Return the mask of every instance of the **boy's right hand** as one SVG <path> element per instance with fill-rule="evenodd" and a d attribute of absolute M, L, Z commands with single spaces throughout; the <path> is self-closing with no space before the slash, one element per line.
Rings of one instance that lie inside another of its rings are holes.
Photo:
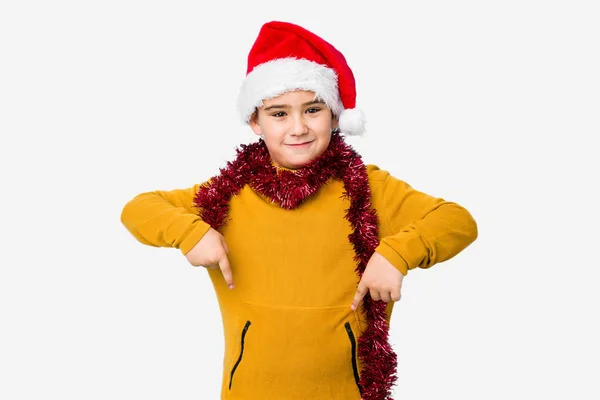
<path fill-rule="evenodd" d="M 209 230 L 202 238 L 185 256 L 192 266 L 202 266 L 208 268 L 220 268 L 227 284 L 233 290 L 233 280 L 232 273 L 227 255 L 229 251 L 224 239 L 223 235 L 211 227 Z"/>

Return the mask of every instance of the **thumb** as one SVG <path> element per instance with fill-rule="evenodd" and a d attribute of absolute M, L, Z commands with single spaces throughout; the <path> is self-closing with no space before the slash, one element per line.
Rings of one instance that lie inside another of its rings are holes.
<path fill-rule="evenodd" d="M 225 281 L 231 290 L 233 287 L 233 281 L 232 272 L 230 266 L 229 261 L 226 254 L 223 254 L 222 258 L 220 259 L 218 263 L 224 277 Z"/>
<path fill-rule="evenodd" d="M 352 311 L 353 310 L 357 309 L 364 297 L 368 291 L 368 289 L 366 285 L 365 284 L 364 285 L 362 279 L 359 284 L 354 298 L 351 307 Z"/>

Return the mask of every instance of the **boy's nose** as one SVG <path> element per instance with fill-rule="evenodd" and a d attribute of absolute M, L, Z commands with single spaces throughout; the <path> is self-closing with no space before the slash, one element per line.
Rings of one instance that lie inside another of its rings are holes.
<path fill-rule="evenodd" d="M 304 120 L 305 119 L 301 116 L 298 116 L 294 117 L 292 125 L 290 131 L 290 135 L 295 136 L 303 135 L 307 133 L 308 133 L 308 127 Z"/>

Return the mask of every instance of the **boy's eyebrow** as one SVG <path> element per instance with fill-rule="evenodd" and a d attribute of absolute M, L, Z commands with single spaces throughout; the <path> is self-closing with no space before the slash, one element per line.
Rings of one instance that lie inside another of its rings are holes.
<path fill-rule="evenodd" d="M 285 109 L 290 108 L 290 105 L 284 104 L 276 104 L 268 107 L 263 110 L 267 111 L 273 109 Z M 317 100 L 310 101 L 302 104 L 302 106 L 306 106 L 314 104 L 325 104 L 325 102 L 317 99 Z"/>

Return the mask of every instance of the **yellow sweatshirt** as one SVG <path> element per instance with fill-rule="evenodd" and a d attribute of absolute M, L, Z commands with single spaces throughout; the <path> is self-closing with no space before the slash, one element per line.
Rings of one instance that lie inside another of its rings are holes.
<path fill-rule="evenodd" d="M 368 323 L 360 308 L 354 311 L 350 308 L 359 280 L 355 270 L 354 251 L 348 239 L 352 229 L 344 215 L 350 201 L 342 196 L 344 189 L 341 181 L 331 179 L 295 210 L 285 210 L 263 197 L 247 185 L 230 200 L 229 221 L 221 230 L 229 249 L 228 255 L 236 288 L 229 290 L 219 269 L 207 269 L 216 292 L 221 312 L 225 339 L 221 399 L 268 400 L 345 400 L 360 399 L 358 380 L 362 366 L 357 354 L 358 339 Z M 412 268 L 427 268 L 453 257 L 477 238 L 477 225 L 469 212 L 458 204 L 420 192 L 374 165 L 366 165 L 372 196 L 372 205 L 378 212 L 380 243 L 376 250 L 405 275 Z M 120 220 L 139 242 L 152 246 L 179 248 L 184 255 L 191 250 L 209 229 L 209 225 L 200 219 L 192 201 L 199 188 L 199 183 L 191 188 L 168 191 L 156 191 L 140 194 L 127 203 Z M 390 301 L 386 306 L 389 324 L 394 303 Z"/>

